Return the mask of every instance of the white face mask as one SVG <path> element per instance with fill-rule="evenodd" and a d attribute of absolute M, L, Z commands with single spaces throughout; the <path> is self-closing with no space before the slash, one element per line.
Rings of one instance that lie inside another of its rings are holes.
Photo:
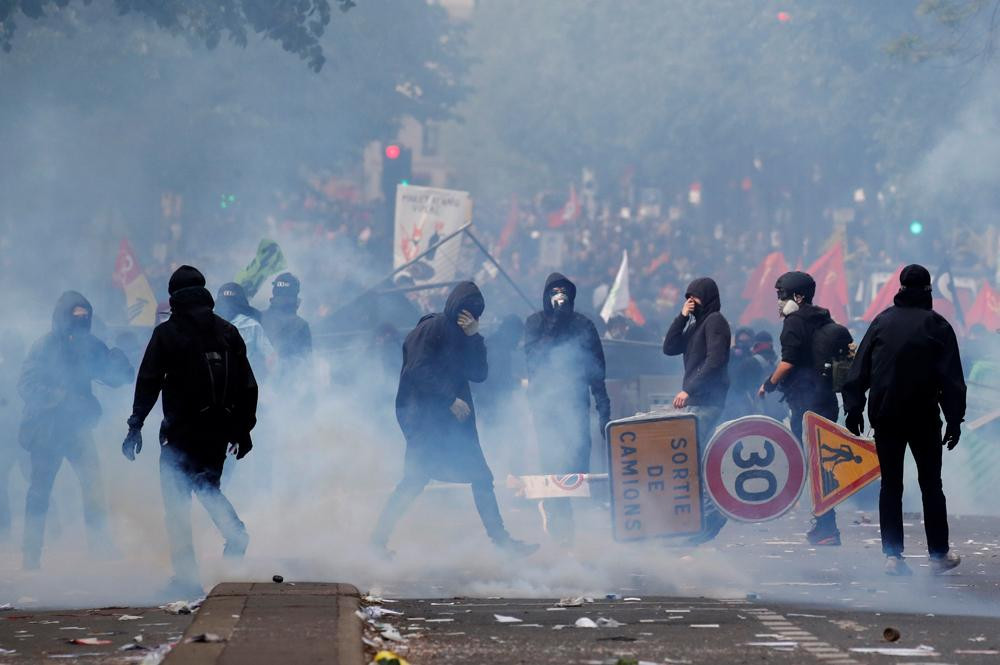
<path fill-rule="evenodd" d="M 779 300 L 778 305 L 779 317 L 786 317 L 799 310 L 799 305 L 794 300 L 790 299 L 788 300 Z"/>
<path fill-rule="evenodd" d="M 568 296 L 564 293 L 555 293 L 551 298 L 551 302 L 553 309 L 559 310 L 567 304 L 569 300 Z"/>

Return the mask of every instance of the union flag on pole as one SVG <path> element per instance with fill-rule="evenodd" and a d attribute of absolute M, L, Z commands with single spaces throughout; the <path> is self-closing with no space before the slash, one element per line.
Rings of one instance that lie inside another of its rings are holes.
<path fill-rule="evenodd" d="M 904 266 L 899 266 L 890 278 L 880 289 L 870 304 L 861 318 L 866 321 L 871 321 L 880 313 L 889 307 L 893 305 L 895 294 L 898 292 L 900 284 L 900 275 Z"/>
<path fill-rule="evenodd" d="M 559 209 L 549 214 L 548 219 L 548 224 L 549 228 L 559 228 L 568 222 L 576 220 L 580 216 L 581 210 L 580 205 L 574 185 L 570 184 L 570 190 L 569 197 L 565 204 Z"/>
<path fill-rule="evenodd" d="M 966 317 L 966 323 L 970 328 L 974 325 L 979 324 L 984 326 L 991 331 L 1000 330 L 1000 295 L 988 282 L 984 282 L 975 300 Z"/>
<path fill-rule="evenodd" d="M 780 275 L 788 271 L 788 267 L 785 258 L 781 252 L 773 252 L 767 256 L 751 274 L 742 294 L 743 298 L 750 301 L 738 320 L 741 325 L 749 325 L 758 319 L 773 319 L 777 315 L 776 304 L 776 296 L 774 285 Z"/>
<path fill-rule="evenodd" d="M 140 268 L 134 252 L 126 238 L 122 239 L 112 279 L 114 284 L 125 291 L 128 324 L 134 326 L 151 327 L 155 325 L 157 303 L 153 292 L 147 278 Z"/>
<path fill-rule="evenodd" d="M 849 320 L 848 303 L 848 291 L 844 260 L 843 248 L 841 242 L 835 242 L 831 248 L 814 262 L 807 272 L 812 275 L 816 283 L 816 292 L 814 300 L 817 306 L 825 308 L 829 310 L 833 319 L 844 324 Z"/>

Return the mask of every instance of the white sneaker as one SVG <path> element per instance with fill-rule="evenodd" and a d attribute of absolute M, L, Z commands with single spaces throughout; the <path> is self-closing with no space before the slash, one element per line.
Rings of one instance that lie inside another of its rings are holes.
<path fill-rule="evenodd" d="M 961 562 L 961 557 L 957 554 L 953 552 L 948 552 L 944 557 L 935 557 L 930 559 L 931 572 L 936 575 L 945 573 L 957 567 Z"/>
<path fill-rule="evenodd" d="M 908 576 L 912 575 L 912 570 L 905 561 L 902 556 L 886 556 L 885 573 L 891 576 Z"/>

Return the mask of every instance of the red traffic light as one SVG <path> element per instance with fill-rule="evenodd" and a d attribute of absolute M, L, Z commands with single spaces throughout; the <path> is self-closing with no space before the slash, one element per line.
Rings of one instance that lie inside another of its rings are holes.
<path fill-rule="evenodd" d="M 781 11 L 777 13 L 777 17 L 778 21 L 782 23 L 788 23 L 791 19 L 791 14 L 785 11 Z"/>
<path fill-rule="evenodd" d="M 401 153 L 401 149 L 399 145 L 391 144 L 386 147 L 384 152 L 387 159 L 393 160 L 397 159 Z"/>

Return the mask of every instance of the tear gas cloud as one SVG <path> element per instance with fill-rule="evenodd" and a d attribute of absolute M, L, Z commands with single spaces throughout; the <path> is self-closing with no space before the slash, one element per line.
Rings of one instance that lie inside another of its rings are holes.
<path fill-rule="evenodd" d="M 504 486 L 507 475 L 540 472 L 529 398 L 521 388 L 491 405 L 477 403 L 481 438 L 511 535 L 547 545 L 533 558 L 512 563 L 495 553 L 479 525 L 467 486 L 429 488 L 402 520 L 390 546 L 399 553 L 394 563 L 374 559 L 367 545 L 376 517 L 402 472 L 404 444 L 393 411 L 401 335 L 352 303 L 388 273 L 392 229 L 379 202 L 367 202 L 366 143 L 394 140 L 402 118 L 428 111 L 389 74 L 443 22 L 468 58 L 473 85 L 450 119 L 433 117 L 451 187 L 470 190 L 476 200 L 476 228 L 525 293 L 538 294 L 546 271 L 555 267 L 582 284 L 577 310 L 597 319 L 590 293 L 607 289 L 625 249 L 634 263 L 632 287 L 648 321 L 641 341 L 658 343 L 684 297 L 665 290 L 709 271 L 721 282 L 724 312 L 733 323 L 740 317 L 747 274 L 772 250 L 809 265 L 836 231 L 848 248 L 852 315 L 862 312 L 871 295 L 868 274 L 955 250 L 952 268 L 975 263 L 977 282 L 996 278 L 996 257 L 978 260 L 967 236 L 996 242 L 999 96 L 994 63 L 961 88 L 949 73 L 884 66 L 906 86 L 936 89 L 949 103 L 872 128 L 863 117 L 899 113 L 897 104 L 850 97 L 850 69 L 868 92 L 885 80 L 831 47 L 820 30 L 808 58 L 760 16 L 721 0 L 706 45 L 653 58 L 652 42 L 681 43 L 638 29 L 630 64 L 613 77 L 608 62 L 569 70 L 560 60 L 613 48 L 655 2 L 631 15 L 619 8 L 603 29 L 576 22 L 540 55 L 494 1 L 446 19 L 437 3 L 406 12 L 434 12 L 434 21 L 396 25 L 388 2 L 371 0 L 334 19 L 323 39 L 330 61 L 318 75 L 274 44 L 252 36 L 244 49 L 224 41 L 213 49 L 167 33 L 135 16 L 116 17 L 109 4 L 73 5 L 38 21 L 20 20 L 12 52 L 0 58 L 0 269 L 3 310 L 3 469 L 14 522 L 10 540 L 0 543 L 0 601 L 29 607 L 146 603 L 170 575 L 155 447 L 158 406 L 144 427 L 145 449 L 132 464 L 119 451 L 131 405 L 131 388 L 95 388 L 104 413 L 95 433 L 119 559 L 89 559 L 76 480 L 64 465 L 54 490 L 41 572 L 21 572 L 19 544 L 26 483 L 16 439 L 21 404 L 16 395 L 17 360 L 48 328 L 53 304 L 62 290 L 79 289 L 94 303 L 98 335 L 113 345 L 126 324 L 124 294 L 110 280 L 121 239 L 128 238 L 160 300 L 172 267 L 186 263 L 201 268 L 213 293 L 249 262 L 263 236 L 279 240 L 289 269 L 302 279 L 302 315 L 313 324 L 318 346 L 314 362 L 292 375 L 263 375 L 254 451 L 234 468 L 224 487 L 251 534 L 250 550 L 240 565 L 222 560 L 220 538 L 199 506 L 192 513 L 203 583 L 285 575 L 286 579 L 336 580 L 405 595 L 598 596 L 627 587 L 639 592 L 802 598 L 803 584 L 833 584 L 858 604 L 911 609 L 930 605 L 928 588 L 915 584 L 879 596 L 877 544 L 859 558 L 769 544 L 768 525 L 729 524 L 717 546 L 692 549 L 612 543 L 607 510 L 598 502 L 581 502 L 573 556 L 549 544 L 534 502 L 515 498 Z M 952 514 L 998 514 L 988 469 L 965 444 L 945 457 L 944 484 Z M 566 184 L 603 165 L 594 197 L 581 181 L 573 196 L 600 225 L 573 227 L 553 266 L 542 250 L 547 216 L 564 203 Z M 896 151 L 891 175 L 858 162 L 874 138 L 908 124 L 927 131 L 923 142 Z M 487 338 L 510 313 L 525 319 L 529 307 L 499 279 L 485 286 Z M 570 155 L 536 131 L 557 134 L 545 108 L 557 92 L 570 98 L 559 123 L 578 138 Z M 521 20 L 551 26 L 574 5 L 551 11 L 519 2 Z M 746 22 L 760 43 L 734 41 L 738 54 L 711 47 Z M 987 411 L 1000 407 L 993 390 L 971 385 L 969 397 Z M 979 358 L 998 357 L 996 334 L 971 342 Z M 693 31 L 709 19 L 678 7 L 675 21 Z M 921 510 L 915 474 L 909 469 L 905 510 Z M 785 48 L 804 58 L 803 73 L 777 67 Z M 772 118 L 799 104 L 798 93 L 810 102 L 787 119 L 789 138 Z M 995 608 L 956 598 L 954 611 L 997 613 Z M 509 248 L 497 248 L 512 215 L 520 234 Z M 802 8 L 792 20 L 833 21 L 825 11 Z M 928 231 L 923 238 L 909 237 L 905 224 L 919 215 Z M 137 365 L 148 332 L 137 329 L 130 360 Z M 892 35 L 887 32 L 867 36 L 871 58 Z M 676 149 L 677 158 L 656 168 L 649 153 Z M 600 443 L 592 456 L 595 472 L 607 464 Z M 678 374 L 677 366 L 661 358 L 655 373 Z M 877 530 L 854 529 L 844 538 L 875 538 Z M 269 279 L 252 302 L 266 308 Z M 523 68 L 537 54 L 552 68 Z M 650 87 L 650 101 L 631 101 L 641 87 Z M 745 174 L 720 167 L 742 159 Z M 325 327 L 333 310 L 349 320 Z M 806 506 L 785 520 L 806 520 Z M 677 137 L 703 137 L 694 148 Z M 708 103 L 722 97 L 729 113 Z M 592 80 L 606 86 L 589 97 Z"/>

